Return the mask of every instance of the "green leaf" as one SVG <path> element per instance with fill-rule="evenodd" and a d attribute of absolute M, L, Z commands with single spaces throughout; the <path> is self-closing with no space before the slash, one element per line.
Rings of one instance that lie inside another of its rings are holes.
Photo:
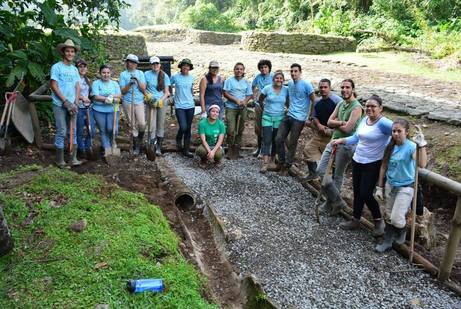
<path fill-rule="evenodd" d="M 56 24 L 57 20 L 58 19 L 56 14 L 52 8 L 45 2 L 40 6 L 46 22 L 49 26 L 52 26 Z"/>
<path fill-rule="evenodd" d="M 27 66 L 29 71 L 33 77 L 37 80 L 41 82 L 45 79 L 44 67 L 43 67 L 39 64 L 33 62 L 29 62 L 28 66 Z"/>
<path fill-rule="evenodd" d="M 8 50 L 4 43 L 2 42 L 0 42 L 0 53 L 1 53 Z"/>
<path fill-rule="evenodd" d="M 27 60 L 27 55 L 24 51 L 20 50 L 16 50 L 9 54 L 11 55 L 9 56 L 19 59 Z"/>
<path fill-rule="evenodd" d="M 22 73 L 26 74 L 27 70 L 23 67 L 19 66 L 15 66 L 8 76 L 7 79 L 6 83 L 6 87 L 12 87 L 16 79 L 20 80 Z"/>

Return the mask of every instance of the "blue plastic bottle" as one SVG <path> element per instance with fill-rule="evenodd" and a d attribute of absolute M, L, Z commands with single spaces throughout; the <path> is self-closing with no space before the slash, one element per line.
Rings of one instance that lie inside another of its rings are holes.
<path fill-rule="evenodd" d="M 161 279 L 139 279 L 137 280 L 129 280 L 127 284 L 128 288 L 129 291 L 133 293 L 138 293 L 147 291 L 156 292 L 163 292 L 164 288 L 163 280 Z"/>

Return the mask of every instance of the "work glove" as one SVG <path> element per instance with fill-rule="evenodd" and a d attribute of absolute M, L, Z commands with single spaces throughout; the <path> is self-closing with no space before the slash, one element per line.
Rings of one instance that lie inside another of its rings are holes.
<path fill-rule="evenodd" d="M 157 107 L 161 109 L 162 108 L 163 108 L 164 103 L 162 99 L 159 99 L 157 102 Z"/>
<path fill-rule="evenodd" d="M 146 103 L 147 104 L 151 107 L 155 107 L 156 103 L 154 99 L 150 93 L 146 93 L 146 96 L 145 94 L 144 99 Z"/>
<path fill-rule="evenodd" d="M 383 201 L 385 200 L 384 195 L 384 188 L 379 186 L 376 186 L 375 196 L 377 200 Z"/>
<path fill-rule="evenodd" d="M 113 104 L 114 100 L 113 96 L 112 95 L 108 95 L 110 96 L 106 97 L 105 102 L 103 103 L 108 104 Z"/>
<path fill-rule="evenodd" d="M 63 103 L 63 107 L 67 109 L 67 110 L 71 116 L 75 115 L 78 111 L 78 107 L 77 105 L 72 103 L 68 100 L 66 99 Z"/>
<path fill-rule="evenodd" d="M 201 119 L 207 118 L 207 113 L 206 112 L 202 112 L 200 116 Z"/>
<path fill-rule="evenodd" d="M 419 125 L 415 125 L 416 129 L 416 132 L 414 136 L 413 135 L 413 140 L 418 146 L 419 147 L 424 147 L 427 145 L 427 141 L 426 141 L 424 136 L 422 132 L 422 130 Z"/>

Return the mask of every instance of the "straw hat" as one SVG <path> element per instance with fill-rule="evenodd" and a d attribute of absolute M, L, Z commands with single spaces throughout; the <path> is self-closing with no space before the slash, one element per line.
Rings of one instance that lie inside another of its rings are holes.
<path fill-rule="evenodd" d="M 75 52 L 81 51 L 79 46 L 74 44 L 74 43 L 71 39 L 67 39 L 64 43 L 59 43 L 57 46 L 57 50 L 62 56 L 64 53 L 64 49 L 68 47 L 74 48 Z"/>

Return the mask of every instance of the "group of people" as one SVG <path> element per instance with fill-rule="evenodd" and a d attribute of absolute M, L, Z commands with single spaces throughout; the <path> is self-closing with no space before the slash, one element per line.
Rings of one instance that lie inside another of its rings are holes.
<path fill-rule="evenodd" d="M 291 80 L 286 83 L 282 70 L 273 72 L 270 60 L 261 60 L 258 64 L 259 73 L 251 83 L 245 78 L 245 65 L 240 62 L 235 63 L 232 77 L 225 79 L 219 74 L 219 62 L 211 61 L 206 75 L 199 82 L 201 115 L 198 130 L 200 144 L 195 151 L 200 160 L 200 165 L 204 167 L 211 163 L 220 164 L 224 155 L 223 144 L 239 156 L 242 138 L 248 111 L 247 107 L 252 101 L 255 106 L 255 129 L 257 148 L 253 155 L 262 159 L 260 172 L 277 171 L 282 175 L 286 175 L 294 162 L 300 134 L 305 126 L 311 127 L 313 134 L 303 151 L 309 174 L 305 177 L 306 181 L 324 177 L 330 165 L 328 161 L 334 160 L 333 182 L 338 194 L 341 190 L 344 173 L 351 161 L 354 197 L 353 208 L 353 219 L 340 225 L 343 229 L 358 229 L 365 203 L 370 210 L 375 223 L 374 236 L 384 236 L 384 242 L 375 248 L 381 252 L 391 247 L 393 242 L 402 243 L 405 239 L 405 216 L 411 205 L 414 193 L 413 187 L 417 165 L 423 167 L 427 164 L 426 142 L 419 128 L 412 142 L 409 138 L 410 125 L 407 120 L 400 118 L 393 121 L 383 116 L 383 102 L 379 96 L 373 95 L 366 101 L 364 109 L 357 99 L 354 81 L 348 78 L 341 82 L 341 96 L 331 92 L 331 82 L 327 79 L 321 79 L 318 86 L 320 96 L 316 97 L 312 84 L 302 78 L 301 64 L 294 63 L 290 67 Z M 149 142 L 156 145 L 156 153 L 160 155 L 164 136 L 166 106 L 170 100 L 174 104 L 178 127 L 175 146 L 187 157 L 191 158 L 191 130 L 195 109 L 193 88 L 194 78 L 190 71 L 194 69 L 191 59 L 184 59 L 179 62 L 179 72 L 170 77 L 162 71 L 159 57 L 151 57 L 149 61 L 153 69 L 143 72 L 137 69 L 138 59 L 136 55 L 128 55 L 125 60 L 126 70 L 121 73 L 118 84 L 111 79 L 111 67 L 103 64 L 99 70 L 100 78 L 91 83 L 86 75 L 88 71 L 86 62 L 81 59 L 73 63 L 74 58 L 79 49 L 71 40 L 57 46 L 63 60 L 54 64 L 51 70 L 51 84 L 54 114 L 56 119 L 56 135 L 55 140 L 57 164 L 64 167 L 64 143 L 68 125 L 75 126 L 73 139 L 72 164 L 78 166 L 77 150 L 84 152 L 89 147 L 93 132 L 83 137 L 84 123 L 96 123 L 100 133 L 102 146 L 106 149 L 114 146 L 119 117 L 118 104 L 121 103 L 125 116 L 132 125 L 133 154 L 139 154 L 146 127 L 146 117 L 150 122 L 151 134 L 147 138 Z M 345 204 L 332 201 L 327 195 L 322 211 L 336 215 Z M 386 225 L 377 200 L 386 200 Z"/>

